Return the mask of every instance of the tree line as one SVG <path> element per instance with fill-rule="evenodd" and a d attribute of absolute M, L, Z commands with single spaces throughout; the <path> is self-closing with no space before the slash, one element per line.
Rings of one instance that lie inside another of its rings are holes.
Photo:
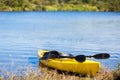
<path fill-rule="evenodd" d="M 120 11 L 120 0 L 0 0 L 0 11 Z"/>

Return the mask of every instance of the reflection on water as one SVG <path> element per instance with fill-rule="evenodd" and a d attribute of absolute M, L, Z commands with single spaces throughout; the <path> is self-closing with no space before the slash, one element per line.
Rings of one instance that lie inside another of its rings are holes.
<path fill-rule="evenodd" d="M 120 13 L 118 12 L 67 12 L 0 12 L 0 68 L 1 72 L 4 68 L 4 70 L 16 71 L 19 67 L 23 67 L 25 70 L 28 66 L 32 66 L 35 70 L 36 69 L 38 65 L 37 65 L 39 61 L 37 57 L 37 53 L 38 49 L 43 49 L 56 50 L 67 53 L 70 53 L 74 55 L 83 54 L 87 55 L 91 55 L 103 52 L 110 53 L 111 57 L 110 59 L 104 60 L 97 60 L 95 61 L 100 61 L 102 65 L 104 65 L 108 68 L 112 69 L 117 67 L 117 65 L 120 61 L 120 35 L 119 37 L 120 31 Z"/>

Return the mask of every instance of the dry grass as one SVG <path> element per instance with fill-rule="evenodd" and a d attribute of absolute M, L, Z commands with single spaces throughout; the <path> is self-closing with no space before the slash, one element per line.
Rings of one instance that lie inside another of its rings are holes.
<path fill-rule="evenodd" d="M 14 74 L 8 73 L 5 74 L 9 76 L 7 78 L 5 77 L 1 77 L 0 80 L 120 80 L 120 68 L 117 69 L 119 70 L 110 71 L 106 69 L 103 67 L 101 68 L 98 74 L 99 75 L 97 75 L 93 77 L 85 76 L 87 77 L 81 77 L 81 75 L 79 75 L 71 74 L 73 75 L 64 73 L 59 74 L 57 71 L 57 70 L 50 69 L 45 67 L 44 68 L 42 67 L 41 66 L 39 70 L 32 70 L 31 68 L 27 68 L 29 69 L 23 74 L 21 75 L 23 76 L 18 76 Z"/>
<path fill-rule="evenodd" d="M 113 74 L 114 80 L 120 80 L 120 62 L 118 65 L 118 69 L 113 71 Z"/>

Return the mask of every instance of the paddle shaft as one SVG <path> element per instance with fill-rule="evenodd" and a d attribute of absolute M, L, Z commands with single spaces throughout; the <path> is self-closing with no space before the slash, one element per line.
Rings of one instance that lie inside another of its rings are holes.
<path fill-rule="evenodd" d="M 92 57 L 96 59 L 106 59 L 110 57 L 111 56 L 107 53 L 102 53 L 94 55 L 90 56 L 80 55 L 74 56 L 76 57 L 68 56 L 61 56 L 58 58 L 74 58 L 78 57 L 83 56 L 87 58 L 88 56 L 88 58 L 92 58 Z"/>

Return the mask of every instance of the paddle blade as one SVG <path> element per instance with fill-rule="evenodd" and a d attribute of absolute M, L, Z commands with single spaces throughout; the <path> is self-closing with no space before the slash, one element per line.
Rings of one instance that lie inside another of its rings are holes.
<path fill-rule="evenodd" d="M 79 55 L 75 57 L 75 60 L 79 62 L 84 62 L 86 59 L 87 58 L 83 55 Z"/>
<path fill-rule="evenodd" d="M 107 53 L 99 53 L 101 54 L 97 54 L 93 56 L 94 58 L 99 59 L 105 59 L 110 58 L 110 55 Z"/>

